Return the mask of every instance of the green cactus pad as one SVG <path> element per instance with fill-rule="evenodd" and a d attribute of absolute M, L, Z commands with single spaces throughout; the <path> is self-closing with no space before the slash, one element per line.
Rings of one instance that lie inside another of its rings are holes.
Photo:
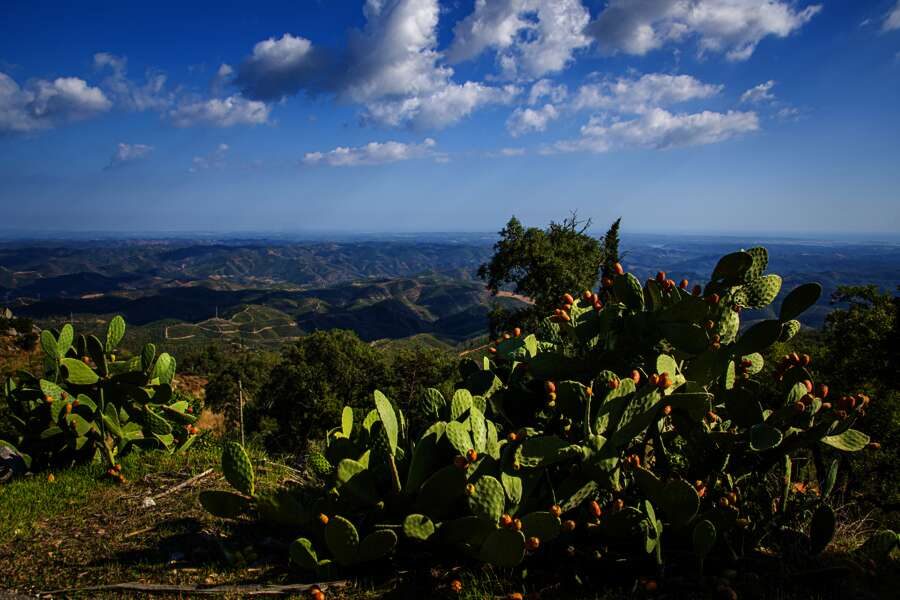
<path fill-rule="evenodd" d="M 751 449 L 757 451 L 762 451 L 769 450 L 778 446 L 781 442 L 783 438 L 782 432 L 778 429 L 764 423 L 760 423 L 749 428 L 748 433 Z"/>
<path fill-rule="evenodd" d="M 472 407 L 473 403 L 472 393 L 465 389 L 457 389 L 452 398 L 450 408 L 450 416 L 451 420 L 459 420 Z"/>
<path fill-rule="evenodd" d="M 353 430 L 353 408 L 346 406 L 342 408 L 341 423 L 341 432 L 344 437 L 348 439 L 351 435 Z"/>
<path fill-rule="evenodd" d="M 810 525 L 809 537 L 810 541 L 810 552 L 814 555 L 820 554 L 832 540 L 835 530 L 835 515 L 833 510 L 829 506 L 822 504 L 816 510 L 813 515 Z"/>
<path fill-rule="evenodd" d="M 644 307 L 644 298 L 643 289 L 640 283 L 636 277 L 630 273 L 626 273 L 615 277 L 613 286 L 613 290 L 617 299 L 624 303 L 628 308 L 634 311 L 642 311 Z"/>
<path fill-rule="evenodd" d="M 517 505 L 522 501 L 523 487 L 522 478 L 517 475 L 503 471 L 500 475 L 501 481 L 507 498 L 510 505 Z"/>
<path fill-rule="evenodd" d="M 329 519 L 328 523 L 325 527 L 324 536 L 326 544 L 331 554 L 340 565 L 347 566 L 351 565 L 356 561 L 360 541 L 358 533 L 354 525 L 344 517 L 336 515 Z"/>
<path fill-rule="evenodd" d="M 753 247 L 744 251 L 752 257 L 752 263 L 750 268 L 745 272 L 745 281 L 751 281 L 763 275 L 768 265 L 768 253 L 766 248 L 762 247 Z"/>
<path fill-rule="evenodd" d="M 525 515 L 521 518 L 522 524 L 522 531 L 526 538 L 532 537 L 536 537 L 543 542 L 547 542 L 552 540 L 559 536 L 561 532 L 561 520 L 548 511 L 537 511 Z"/>
<path fill-rule="evenodd" d="M 659 505 L 674 526 L 680 526 L 686 524 L 696 515 L 699 508 L 700 500 L 696 491 L 691 484 L 683 480 L 673 480 L 665 484 L 658 498 Z"/>
<path fill-rule="evenodd" d="M 467 425 L 459 421 L 450 421 L 446 427 L 445 433 L 448 440 L 459 455 L 465 456 L 469 449 L 473 449 L 474 445 Z"/>
<path fill-rule="evenodd" d="M 346 495 L 352 500 L 364 506 L 371 506 L 378 502 L 379 498 L 373 474 L 365 465 L 358 461 L 350 459 L 343 459 L 337 464 L 336 477 L 342 495 Z"/>
<path fill-rule="evenodd" d="M 106 343 L 106 353 L 112 353 L 116 349 L 123 338 L 124 337 L 126 325 L 124 320 L 121 316 L 117 315 L 110 320 L 107 330 Z"/>
<path fill-rule="evenodd" d="M 546 466 L 582 456 L 580 449 L 576 446 L 571 445 L 558 436 L 543 436 L 529 437 L 520 445 L 516 449 L 514 458 L 524 468 L 533 468 Z"/>
<path fill-rule="evenodd" d="M 255 476 L 253 467 L 249 457 L 243 446 L 236 442 L 227 442 L 223 448 L 222 457 L 221 461 L 223 473 L 229 484 L 242 493 L 248 495 L 252 496 L 254 492 L 254 488 Z"/>
<path fill-rule="evenodd" d="M 434 535 L 435 531 L 435 526 L 432 520 L 425 515 L 417 514 L 410 514 L 404 519 L 403 526 L 403 530 L 406 537 L 415 540 L 426 541 Z"/>
<path fill-rule="evenodd" d="M 243 496 L 227 491 L 202 491 L 198 497 L 200 502 L 204 509 L 216 517 L 231 519 L 235 518 L 246 512 L 249 508 L 249 501 Z"/>
<path fill-rule="evenodd" d="M 491 476 L 483 476 L 475 485 L 474 493 L 468 497 L 468 501 L 469 507 L 473 514 L 491 522 L 497 522 L 503 513 L 505 505 L 505 493 L 502 484 L 495 478 Z"/>
<path fill-rule="evenodd" d="M 298 538 L 289 546 L 289 554 L 292 562 L 304 570 L 315 571 L 319 565 L 319 561 L 316 553 L 310 540 L 306 538 Z"/>
<path fill-rule="evenodd" d="M 446 515 L 450 508 L 463 496 L 466 483 L 466 476 L 464 471 L 452 465 L 448 465 L 433 473 L 421 486 L 416 503 L 417 510 L 432 518 L 440 518 Z"/>
<path fill-rule="evenodd" d="M 262 520 L 270 523 L 295 527 L 308 525 L 314 516 L 311 508 L 304 505 L 300 497 L 294 490 L 282 488 L 274 492 L 259 494 L 256 499 L 256 508 Z"/>
<path fill-rule="evenodd" d="M 748 329 L 744 333 L 737 341 L 733 352 L 737 355 L 746 355 L 762 351 L 768 348 L 773 344 L 777 342 L 781 335 L 782 329 L 782 324 L 777 320 L 764 320 L 753 325 Z"/>
<path fill-rule="evenodd" d="M 664 488 L 664 483 L 652 472 L 642 467 L 638 467 L 631 470 L 631 475 L 643 494 L 652 501 L 659 504 Z"/>
<path fill-rule="evenodd" d="M 694 527 L 692 535 L 693 548 L 695 553 L 702 559 L 706 557 L 712 549 L 716 542 L 717 532 L 715 527 L 709 520 L 700 520 Z"/>
<path fill-rule="evenodd" d="M 424 393 L 422 401 L 422 409 L 425 415 L 433 420 L 442 419 L 447 408 L 447 402 L 442 393 L 438 390 L 434 388 L 427 388 Z"/>
<path fill-rule="evenodd" d="M 782 278 L 775 274 L 769 274 L 754 279 L 743 287 L 745 306 L 758 309 L 766 307 L 775 300 L 781 288 L 782 282 Z"/>
<path fill-rule="evenodd" d="M 62 358 L 60 363 L 66 374 L 66 381 L 74 385 L 94 385 L 99 379 L 97 373 L 82 361 L 74 358 Z"/>
<path fill-rule="evenodd" d="M 783 323 L 781 335 L 780 334 L 778 342 L 786 342 L 793 338 L 801 329 L 801 323 L 797 320 L 790 320 Z"/>
<path fill-rule="evenodd" d="M 363 538 L 359 545 L 356 558 L 356 562 L 369 562 L 379 560 L 386 557 L 393 551 L 397 544 L 398 540 L 396 533 L 388 528 L 375 531 Z"/>
<path fill-rule="evenodd" d="M 793 320 L 817 302 L 822 292 L 822 286 L 817 283 L 808 283 L 799 286 L 791 291 L 784 299 L 782 303 L 779 315 L 779 319 L 783 322 Z"/>
<path fill-rule="evenodd" d="M 176 367 L 176 362 L 174 358 L 167 353 L 162 353 L 156 360 L 151 378 L 152 379 L 158 379 L 161 384 L 170 384 L 174 378 Z"/>
<path fill-rule="evenodd" d="M 480 547 L 486 538 L 497 529 L 497 524 L 485 520 L 475 516 L 466 516 L 445 522 L 441 527 L 439 535 L 442 542 L 449 545 L 455 545 L 462 544 L 474 548 Z"/>
<path fill-rule="evenodd" d="M 172 427 L 170 423 L 149 406 L 145 405 L 144 408 L 144 420 L 146 425 L 150 432 L 156 435 L 169 435 L 172 431 Z"/>
<path fill-rule="evenodd" d="M 864 449 L 870 441 L 869 436 L 855 429 L 848 429 L 840 434 L 827 436 L 821 438 L 821 442 L 839 450 L 853 452 Z"/>
<path fill-rule="evenodd" d="M 399 427 L 396 413 L 387 397 L 379 391 L 375 389 L 374 396 L 374 400 L 378 414 L 387 436 L 387 440 L 390 446 L 390 452 L 392 455 L 396 452 L 399 438 Z"/>
<path fill-rule="evenodd" d="M 474 406 L 470 409 L 470 414 L 468 420 L 468 425 L 471 431 L 472 448 L 479 453 L 484 453 L 486 449 L 487 439 L 487 427 L 486 420 L 482 411 L 478 408 Z"/>
<path fill-rule="evenodd" d="M 900 535 L 891 530 L 884 529 L 878 531 L 872 535 L 865 541 L 861 547 L 854 551 L 854 554 L 880 562 L 888 560 L 891 554 L 894 549 L 900 547 Z"/>
<path fill-rule="evenodd" d="M 743 282 L 747 272 L 753 267 L 754 259 L 752 255 L 746 252 L 740 251 L 723 256 L 718 262 L 712 274 L 711 281 L 715 283 L 733 285 Z"/>
<path fill-rule="evenodd" d="M 829 467 L 822 490 L 822 498 L 825 499 L 830 495 L 834 488 L 837 479 L 839 462 L 839 459 L 834 459 Z"/>
<path fill-rule="evenodd" d="M 60 357 L 58 350 L 57 342 L 55 336 L 48 330 L 42 330 L 40 336 L 40 344 L 46 356 L 55 361 L 58 361 Z"/>
<path fill-rule="evenodd" d="M 70 323 L 66 323 L 61 329 L 57 341 L 57 355 L 60 359 L 66 356 L 67 353 L 71 347 L 74 340 L 74 329 Z"/>
<path fill-rule="evenodd" d="M 645 514 L 633 507 L 627 506 L 621 510 L 617 511 L 601 520 L 601 529 L 604 535 L 615 541 L 622 542 L 632 541 L 638 538 L 643 539 L 648 525 Z"/>
<path fill-rule="evenodd" d="M 498 567 L 514 567 L 521 563 L 525 552 L 525 537 L 522 532 L 509 529 L 497 529 L 487 536 L 479 552 L 480 560 Z"/>
<path fill-rule="evenodd" d="M 334 466 L 329 462 L 325 456 L 318 452 L 312 452 L 307 457 L 307 463 L 312 471 L 319 477 L 323 478 L 327 478 L 334 474 L 335 470 Z"/>
<path fill-rule="evenodd" d="M 424 481 L 436 468 L 441 460 L 438 442 L 445 432 L 446 424 L 442 422 L 437 422 L 427 429 L 414 447 L 407 474 L 405 489 L 412 493 L 416 493 Z"/>

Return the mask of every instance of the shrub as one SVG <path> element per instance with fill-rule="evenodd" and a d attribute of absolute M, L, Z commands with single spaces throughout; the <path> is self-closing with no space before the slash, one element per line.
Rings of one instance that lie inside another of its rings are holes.
<path fill-rule="evenodd" d="M 6 381 L 4 391 L 17 432 L 14 442 L 0 442 L 18 448 L 32 469 L 101 459 L 108 467 L 109 474 L 123 480 L 115 459 L 135 448 L 159 448 L 174 452 L 186 450 L 196 438 L 195 418 L 187 400 L 177 397 L 172 385 L 176 364 L 174 358 L 165 352 L 157 356 L 154 345 L 147 344 L 139 356 L 126 360 L 117 360 L 116 351 L 124 336 L 126 323 L 119 316 L 109 322 L 105 343 L 94 336 L 77 336 L 69 323 L 57 331 L 43 330 L 40 335 L 40 343 L 44 353 L 44 373 L 39 377 L 23 371 Z"/>
<path fill-rule="evenodd" d="M 828 501 L 838 467 L 831 467 L 818 481 L 806 482 L 791 457 L 823 445 L 846 453 L 864 449 L 870 440 L 853 426 L 871 401 L 862 395 L 831 399 L 813 383 L 805 355 L 788 356 L 777 366 L 780 394 L 764 397 L 755 376 L 764 368 L 761 352 L 798 331 L 796 317 L 817 301 L 822 289 L 816 284 L 801 285 L 784 298 L 778 319 L 763 320 L 740 332 L 740 309 L 767 307 L 780 292 L 781 277 L 765 273 L 768 255 L 762 247 L 723 256 L 706 286 L 677 285 L 663 273 L 643 284 L 618 266 L 599 291 L 563 297 L 553 316 L 543 321 L 535 334 L 507 333 L 482 361 L 464 360 L 460 366 L 463 383 L 449 398 L 437 390 L 427 390 L 422 403 L 430 422 L 424 432 L 411 431 L 404 410 L 376 389 L 373 408 L 361 412 L 345 405 L 338 426 L 327 431 L 324 453 L 311 453 L 306 462 L 322 480 L 322 486 L 288 487 L 273 492 L 255 489 L 253 467 L 240 445 L 232 445 L 223 453 L 223 473 L 235 490 L 202 493 L 202 505 L 222 518 L 251 513 L 297 531 L 289 554 L 297 566 L 320 574 L 386 557 L 399 542 L 437 546 L 502 567 L 516 566 L 531 554 L 565 555 L 584 561 L 642 557 L 691 569 L 708 556 L 731 555 L 756 546 L 763 537 L 784 541 L 781 550 L 816 555 L 828 545 L 836 524 Z M 897 545 L 897 535 L 887 531 L 864 550 L 880 557 Z"/>

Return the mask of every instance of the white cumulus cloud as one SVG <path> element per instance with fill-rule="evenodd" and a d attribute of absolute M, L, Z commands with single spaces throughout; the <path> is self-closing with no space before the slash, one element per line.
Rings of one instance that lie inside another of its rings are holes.
<path fill-rule="evenodd" d="M 164 110 L 171 106 L 175 96 L 165 90 L 167 79 L 165 74 L 156 70 L 150 69 L 145 74 L 144 82 L 140 85 L 129 79 L 127 75 L 127 58 L 106 52 L 101 52 L 94 55 L 93 60 L 95 69 L 108 71 L 109 75 L 101 82 L 102 88 L 107 92 L 117 105 L 128 110 L 142 111 L 149 110 Z"/>
<path fill-rule="evenodd" d="M 610 121 L 601 117 L 593 117 L 582 127 L 580 138 L 558 142 L 549 148 L 547 152 L 590 152 L 599 153 L 619 149 L 638 148 L 661 149 L 717 143 L 740 135 L 758 130 L 759 126 L 758 116 L 753 112 L 730 111 L 723 113 L 707 111 L 691 114 L 674 114 L 658 107 L 630 120 Z"/>
<path fill-rule="evenodd" d="M 592 109 L 612 110 L 617 112 L 633 114 L 644 112 L 652 108 L 714 96 L 722 90 L 723 86 L 705 83 L 689 75 L 673 75 L 657 73 L 651 73 L 636 77 L 624 77 L 582 85 L 576 93 L 571 104 L 575 110 Z"/>
<path fill-rule="evenodd" d="M 571 62 L 576 51 L 591 45 L 591 39 L 583 32 L 591 19 L 589 13 L 579 0 L 476 0 L 474 11 L 454 26 L 454 41 L 448 51 L 448 57 L 451 62 L 460 62 L 475 58 L 488 49 L 495 49 L 498 53 L 497 60 L 505 77 L 532 79 L 565 69 Z"/>
<path fill-rule="evenodd" d="M 126 164 L 131 163 L 147 158 L 153 150 L 153 146 L 142 144 L 138 144 L 118 143 L 117 148 L 106 167 L 107 170 L 122 166 Z"/>
<path fill-rule="evenodd" d="M 99 88 L 90 86 L 83 79 L 72 77 L 61 77 L 51 81 L 40 79 L 30 81 L 23 87 L 5 73 L 0 72 L 0 133 L 18 133 L 50 128 L 63 122 L 87 119 L 109 110 L 113 104 Z"/>
<path fill-rule="evenodd" d="M 185 101 L 169 111 L 168 116 L 177 127 L 188 127 L 196 125 L 209 125 L 219 127 L 230 127 L 236 125 L 250 125 L 263 124 L 268 121 L 271 108 L 265 102 L 249 100 L 239 95 L 233 95 L 223 99 L 216 98 L 204 100 Z"/>
<path fill-rule="evenodd" d="M 559 118 L 560 114 L 556 107 L 549 103 L 537 109 L 519 107 L 511 114 L 506 123 L 507 130 L 514 138 L 528 133 L 545 131 L 550 122 Z"/>
<path fill-rule="evenodd" d="M 761 103 L 774 101 L 776 98 L 772 91 L 776 83 L 774 80 L 769 80 L 753 87 L 745 91 L 741 96 L 740 101 L 743 103 L 753 103 L 757 104 Z"/>
<path fill-rule="evenodd" d="M 587 30 L 605 51 L 642 55 L 668 44 L 695 37 L 701 54 L 708 52 L 724 53 L 729 60 L 737 61 L 749 58 L 760 41 L 767 36 L 786 37 L 804 25 L 822 9 L 821 4 L 809 5 L 801 8 L 794 2 L 779 0 L 611 0 Z"/>
<path fill-rule="evenodd" d="M 435 152 L 436 141 L 427 137 L 421 144 L 409 144 L 395 141 L 381 142 L 374 142 L 358 147 L 338 147 L 328 152 L 314 152 L 306 153 L 302 162 L 309 165 L 323 165 L 338 167 L 385 164 L 415 159 L 427 158 L 432 157 L 438 160 L 445 156 Z"/>
<path fill-rule="evenodd" d="M 900 0 L 897 3 L 893 8 L 886 16 L 882 24 L 882 29 L 885 31 L 890 31 L 900 29 Z"/>
<path fill-rule="evenodd" d="M 295 94 L 303 88 L 311 86 L 322 74 L 323 60 L 308 39 L 286 33 L 277 39 L 273 37 L 255 44 L 252 54 L 239 66 L 235 82 L 245 96 L 257 100 L 275 100 Z"/>

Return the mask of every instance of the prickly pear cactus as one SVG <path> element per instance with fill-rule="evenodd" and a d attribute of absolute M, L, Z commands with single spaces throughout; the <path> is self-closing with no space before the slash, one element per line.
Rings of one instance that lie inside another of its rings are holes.
<path fill-rule="evenodd" d="M 117 315 L 108 324 L 105 343 L 95 336 L 77 335 L 72 325 L 66 324 L 59 331 L 45 330 L 40 333 L 40 344 L 44 353 L 45 371 L 38 375 L 22 372 L 6 381 L 2 392 L 9 405 L 12 421 L 18 428 L 17 438 L 8 442 L 29 459 L 36 470 L 56 465 L 101 460 L 108 466 L 107 475 L 124 483 L 126 477 L 119 471 L 117 458 L 135 448 L 160 449 L 171 452 L 184 451 L 191 446 L 199 432 L 189 405 L 173 386 L 176 364 L 174 357 L 164 353 L 158 356 L 152 344 L 146 346 L 140 355 L 128 360 L 117 359 L 116 352 L 125 335 L 126 327 L 124 319 Z"/>

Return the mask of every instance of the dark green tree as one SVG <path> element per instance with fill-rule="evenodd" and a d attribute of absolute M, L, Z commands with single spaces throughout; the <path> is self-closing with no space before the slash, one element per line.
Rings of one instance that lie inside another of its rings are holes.
<path fill-rule="evenodd" d="M 480 267 L 478 273 L 493 295 L 510 287 L 517 294 L 527 297 L 532 303 L 529 307 L 512 310 L 496 304 L 489 316 L 492 336 L 516 326 L 533 328 L 539 319 L 551 313 L 564 293 L 576 294 L 585 289 L 593 289 L 604 264 L 604 247 L 602 241 L 588 234 L 592 220 L 581 220 L 574 214 L 560 223 L 553 222 L 545 229 L 533 227 L 525 228 L 516 217 L 512 217 L 499 235 L 491 260 Z M 618 220 L 611 229 L 611 243 L 618 254 Z"/>
<path fill-rule="evenodd" d="M 603 261 L 601 271 L 601 277 L 615 277 L 615 265 L 621 261 L 619 246 L 619 231 L 621 218 L 618 218 L 609 228 L 603 238 Z"/>

